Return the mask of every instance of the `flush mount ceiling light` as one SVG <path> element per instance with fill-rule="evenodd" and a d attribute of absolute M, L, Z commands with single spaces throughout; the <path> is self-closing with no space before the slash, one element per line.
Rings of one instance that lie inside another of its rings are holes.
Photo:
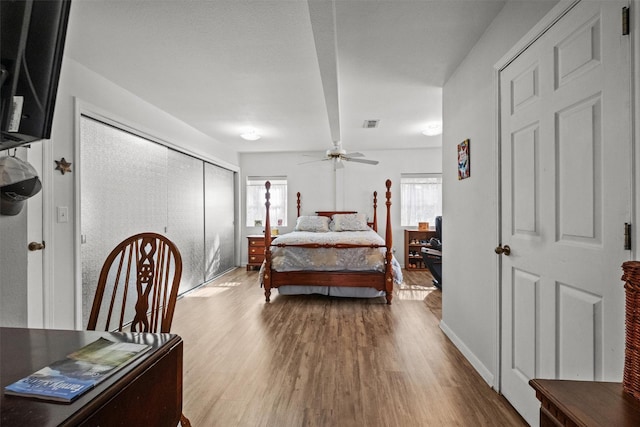
<path fill-rule="evenodd" d="M 428 136 L 433 136 L 438 135 L 442 133 L 442 124 L 439 122 L 433 122 L 428 124 L 427 124 L 426 128 L 422 131 L 422 134 Z"/>
<path fill-rule="evenodd" d="M 241 134 L 240 133 L 240 137 L 246 140 L 253 141 L 255 141 L 261 138 L 261 136 L 254 130 L 250 130 L 246 132 Z"/>

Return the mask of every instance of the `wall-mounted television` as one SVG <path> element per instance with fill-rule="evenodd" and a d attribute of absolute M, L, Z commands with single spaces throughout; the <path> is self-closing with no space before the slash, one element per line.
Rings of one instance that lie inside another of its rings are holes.
<path fill-rule="evenodd" d="M 1 120 L 0 133 L 0 150 L 20 146 L 37 140 L 50 138 L 54 109 L 71 2 L 67 0 L 0 0 L 0 116 Z"/>

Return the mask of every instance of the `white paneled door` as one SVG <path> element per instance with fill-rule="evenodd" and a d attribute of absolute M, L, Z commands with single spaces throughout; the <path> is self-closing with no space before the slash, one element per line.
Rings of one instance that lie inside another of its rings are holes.
<path fill-rule="evenodd" d="M 624 248 L 624 224 L 630 222 L 631 178 L 630 86 L 629 39 L 621 33 L 621 11 L 626 2 L 610 1 L 582 1 L 576 5 L 512 62 L 500 72 L 501 198 L 501 244 L 510 246 L 511 254 L 501 254 L 502 311 L 501 352 L 501 391 L 530 424 L 537 425 L 539 403 L 527 381 L 534 378 L 620 381 L 623 367 L 624 339 L 624 295 L 621 264 L 630 258 L 630 251 Z"/>

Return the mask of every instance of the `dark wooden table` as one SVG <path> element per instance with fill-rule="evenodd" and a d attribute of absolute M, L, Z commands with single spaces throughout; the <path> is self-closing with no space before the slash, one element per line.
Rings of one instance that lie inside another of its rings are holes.
<path fill-rule="evenodd" d="M 528 383 L 536 390 L 536 397 L 541 401 L 540 422 L 540 427 L 555 426 L 572 426 L 635 427 L 640 426 L 640 402 L 623 391 L 622 383 L 534 379 Z"/>
<path fill-rule="evenodd" d="M 177 426 L 182 409 L 182 358 L 183 344 L 180 336 L 169 334 L 114 333 L 91 331 L 54 330 L 13 328 L 0 328 L 0 385 L 3 393 L 0 402 L 0 423 L 1 427 L 26 426 L 74 426 L 78 425 L 95 426 Z M 22 397 L 4 395 L 4 387 L 64 357 L 72 352 L 94 341 L 100 337 L 104 337 L 113 341 L 142 343 L 151 345 L 151 350 L 124 367 L 70 404 L 52 402 Z"/>

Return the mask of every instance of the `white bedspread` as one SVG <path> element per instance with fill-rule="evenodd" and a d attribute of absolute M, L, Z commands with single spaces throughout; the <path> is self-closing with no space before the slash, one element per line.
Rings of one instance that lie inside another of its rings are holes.
<path fill-rule="evenodd" d="M 276 271 L 299 271 L 303 270 L 324 271 L 375 271 L 384 272 L 386 247 L 376 248 L 347 248 L 343 249 L 329 248 L 272 247 L 272 269 Z M 371 244 L 384 245 L 384 239 L 373 230 L 363 231 L 324 232 L 320 233 L 297 231 L 282 235 L 273 240 L 273 245 L 280 243 L 292 244 L 301 243 L 336 244 L 340 243 L 357 244 Z M 392 265 L 394 282 L 398 284 L 403 280 L 400 265 L 393 256 Z M 262 268 L 260 274 L 260 283 L 262 283 Z"/>

